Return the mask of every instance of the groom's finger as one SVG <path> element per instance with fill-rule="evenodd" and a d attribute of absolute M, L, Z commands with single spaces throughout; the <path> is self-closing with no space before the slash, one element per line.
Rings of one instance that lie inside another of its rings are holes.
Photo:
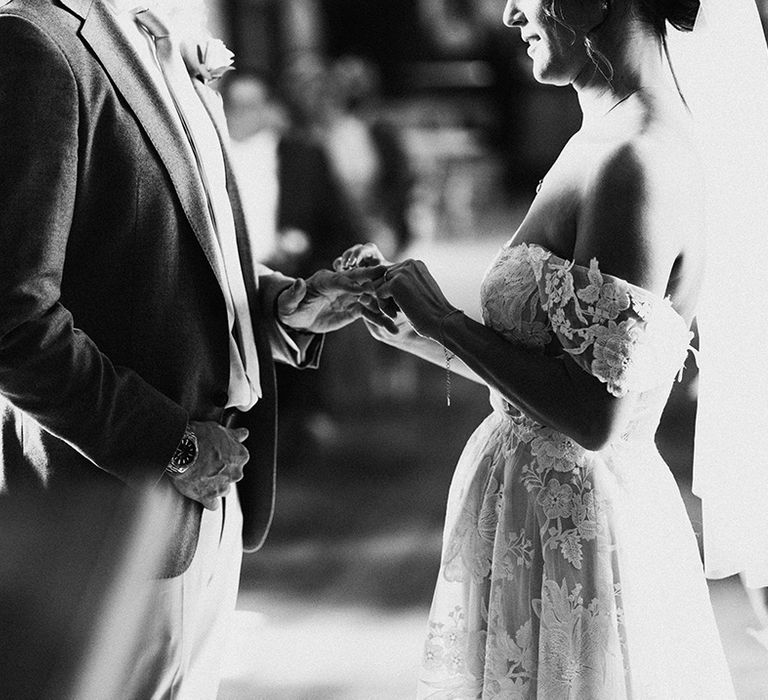
<path fill-rule="evenodd" d="M 361 294 L 366 288 L 370 288 L 370 281 L 366 280 L 357 281 L 351 277 L 349 272 L 346 271 L 334 274 L 334 277 L 323 283 L 323 287 L 318 288 L 329 291 L 342 292 L 347 292 L 356 295 Z"/>
<path fill-rule="evenodd" d="M 368 267 L 360 267 L 344 271 L 344 277 L 350 280 L 353 280 L 359 283 L 372 282 L 383 278 L 388 268 L 383 265 L 375 265 Z"/>

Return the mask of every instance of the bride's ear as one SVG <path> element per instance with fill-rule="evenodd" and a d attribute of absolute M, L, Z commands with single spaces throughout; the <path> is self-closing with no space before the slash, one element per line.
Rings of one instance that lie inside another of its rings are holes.
<path fill-rule="evenodd" d="M 613 0 L 576 0 L 575 2 L 565 3 L 565 7 L 561 4 L 554 5 L 557 9 L 552 13 L 553 19 L 563 24 L 579 36 L 585 36 L 599 27 L 607 20 Z"/>

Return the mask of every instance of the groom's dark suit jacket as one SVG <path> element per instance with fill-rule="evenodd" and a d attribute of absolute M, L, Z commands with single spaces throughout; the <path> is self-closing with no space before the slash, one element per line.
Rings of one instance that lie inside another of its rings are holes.
<path fill-rule="evenodd" d="M 100 0 L 13 0 L 0 9 L 0 494 L 7 496 L 37 491 L 61 493 L 62 500 L 79 490 L 103 488 L 107 503 L 125 489 L 167 490 L 174 508 L 167 527 L 173 538 L 163 575 L 177 575 L 188 566 L 196 545 L 201 506 L 177 494 L 163 472 L 189 420 L 220 420 L 227 401 L 229 366 L 227 315 L 222 292 L 223 274 L 206 211 L 206 200 L 188 146 L 152 81 Z M 244 513 L 245 549 L 258 548 L 269 526 L 273 504 L 274 426 L 275 402 L 272 358 L 297 361 L 277 329 L 273 311 L 275 297 L 291 280 L 253 265 L 232 176 L 227 179 L 238 231 L 238 242 L 257 332 L 264 398 L 240 420 L 250 431 L 251 460 L 238 490 Z M 197 87 L 219 130 L 225 130 L 218 96 L 200 83 Z M 311 343 L 309 362 L 314 362 L 320 341 Z"/>

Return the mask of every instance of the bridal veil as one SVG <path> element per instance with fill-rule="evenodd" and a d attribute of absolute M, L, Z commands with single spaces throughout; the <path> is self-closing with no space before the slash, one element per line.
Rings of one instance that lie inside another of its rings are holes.
<path fill-rule="evenodd" d="M 670 60 L 696 124 L 707 185 L 707 265 L 697 318 L 700 338 L 698 400 L 694 462 L 694 491 L 702 500 L 703 532 L 706 575 L 716 579 L 744 571 L 749 587 L 768 586 L 768 273 L 768 50 L 754 0 L 704 0 L 693 33 L 673 32 L 668 40 Z"/>

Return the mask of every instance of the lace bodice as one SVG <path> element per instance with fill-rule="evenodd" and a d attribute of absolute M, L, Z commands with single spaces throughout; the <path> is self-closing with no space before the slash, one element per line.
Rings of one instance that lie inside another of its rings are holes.
<path fill-rule="evenodd" d="M 533 349 L 552 352 L 568 352 L 583 369 L 599 379 L 614 396 L 622 396 L 631 391 L 647 391 L 670 383 L 685 361 L 692 335 L 685 320 L 674 310 L 670 301 L 616 277 L 601 273 L 597 259 L 593 259 L 588 268 L 560 258 L 540 245 L 523 243 L 502 248 L 486 275 L 481 288 L 481 298 L 484 322 L 512 342 Z"/>

